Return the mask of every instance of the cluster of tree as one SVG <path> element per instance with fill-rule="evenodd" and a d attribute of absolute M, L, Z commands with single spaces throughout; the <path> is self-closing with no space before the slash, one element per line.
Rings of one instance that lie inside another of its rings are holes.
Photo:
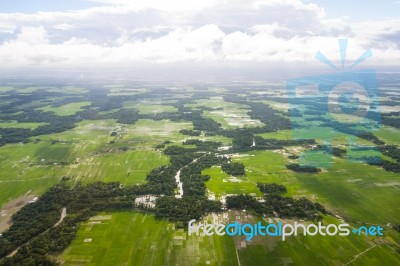
<path fill-rule="evenodd" d="M 232 143 L 232 149 L 235 151 L 248 151 L 252 149 L 254 137 L 252 133 L 247 129 L 238 129 L 234 130 L 231 130 L 223 132 L 223 135 L 226 137 L 233 138 Z"/>
<path fill-rule="evenodd" d="M 193 130 L 183 129 L 179 131 L 181 134 L 191 136 L 199 136 L 201 135 L 201 131 L 195 130 Z"/>
<path fill-rule="evenodd" d="M 383 154 L 390 157 L 395 160 L 399 163 L 400 163 L 400 150 L 398 146 L 394 145 L 382 145 L 378 147 L 378 150 Z"/>
<path fill-rule="evenodd" d="M 0 239 L 0 258 L 3 258 L 19 246 L 19 251 L 12 257 L 3 259 L 0 265 L 52 265 L 53 262 L 46 257 L 48 253 L 59 252 L 66 248 L 75 237 L 79 223 L 86 220 L 100 211 L 109 210 L 131 210 L 134 206 L 134 201 L 135 195 L 131 194 L 130 190 L 121 187 L 120 183 L 107 183 L 98 182 L 85 186 L 78 186 L 74 188 L 70 188 L 64 185 L 57 185 L 49 189 L 37 202 L 29 204 L 24 207 L 11 218 L 13 222 L 10 228 L 4 233 Z M 59 219 L 62 207 L 67 209 L 68 215 L 60 225 L 54 226 Z"/>
<path fill-rule="evenodd" d="M 399 117 L 383 116 L 382 118 L 382 122 L 383 124 L 391 126 L 396 128 L 400 128 L 400 119 Z"/>
<path fill-rule="evenodd" d="M 166 166 L 162 166 L 152 170 L 148 173 L 146 178 L 147 182 L 144 184 L 138 185 L 128 188 L 134 194 L 141 194 L 139 195 L 151 194 L 162 195 L 160 194 L 169 195 L 173 195 L 175 190 L 177 186 L 175 180 L 175 175 L 178 169 L 177 166 L 171 165 Z"/>
<path fill-rule="evenodd" d="M 134 124 L 138 119 L 138 113 L 136 110 L 130 109 L 120 109 L 120 110 L 114 113 L 113 114 L 113 118 L 116 118 L 118 123 L 127 124 Z"/>
<path fill-rule="evenodd" d="M 206 191 L 206 187 L 205 183 L 211 178 L 207 175 L 203 175 L 201 174 L 204 169 L 209 168 L 214 165 L 220 165 L 226 162 L 228 160 L 223 157 L 219 157 L 212 154 L 204 154 L 204 155 L 182 168 L 180 177 L 183 184 L 184 197 L 199 196 L 205 197 Z"/>
<path fill-rule="evenodd" d="M 259 136 L 255 136 L 254 141 L 256 145 L 251 148 L 259 150 L 270 149 L 283 149 L 284 147 L 293 146 L 304 146 L 315 145 L 316 141 L 313 139 L 309 139 L 289 140 L 267 139 L 265 139 Z"/>
<path fill-rule="evenodd" d="M 398 232 L 400 232 L 400 224 L 395 224 L 394 226 L 393 224 L 393 229 Z"/>
<path fill-rule="evenodd" d="M 276 212 L 279 217 L 286 218 L 295 218 L 313 220 L 320 220 L 322 217 L 320 213 L 326 214 L 327 212 L 321 204 L 312 202 L 306 198 L 294 199 L 290 197 L 285 197 L 275 193 L 273 194 L 266 194 L 264 197 L 265 201 L 266 213 L 270 214 Z"/>
<path fill-rule="evenodd" d="M 212 152 L 217 150 L 221 143 L 217 142 L 202 141 L 194 139 L 195 140 L 188 140 L 183 144 L 190 145 L 195 145 L 195 148 L 186 148 L 178 146 L 169 146 L 164 151 L 165 154 L 170 156 L 170 165 L 161 167 L 153 170 L 148 174 L 146 184 L 135 186 L 127 188 L 135 194 L 150 194 L 167 195 L 159 198 L 156 202 L 155 211 L 156 216 L 170 219 L 174 221 L 186 222 L 191 219 L 197 219 L 206 212 L 220 210 L 220 203 L 216 201 L 211 201 L 206 198 L 206 187 L 205 183 L 209 180 L 210 176 L 201 174 L 203 170 L 214 165 L 220 165 L 227 162 L 226 157 L 217 156 Z M 182 183 L 184 193 L 182 199 L 178 199 L 173 196 L 177 186 L 175 176 L 180 168 L 180 179 Z M 195 208 L 192 206 L 201 206 Z"/>
<path fill-rule="evenodd" d="M 18 252 L 13 256 L 5 259 L 1 263 L 6 266 L 21 265 L 42 265 L 55 266 L 60 264 L 47 254 L 60 253 L 61 252 L 68 247 L 68 246 L 76 236 L 78 227 L 78 224 L 89 219 L 93 214 L 88 208 L 78 213 L 74 214 L 68 214 L 68 215 L 61 224 L 54 228 L 51 228 L 35 238 L 31 241 L 20 248 Z"/>
<path fill-rule="evenodd" d="M 254 150 L 278 149 L 282 149 L 288 146 L 304 146 L 315 145 L 316 141 L 313 139 L 286 140 L 270 139 L 265 139 L 259 136 L 253 135 L 258 133 L 267 132 L 264 128 L 238 128 L 240 129 L 226 130 L 220 133 L 226 137 L 233 138 L 232 143 L 232 150 L 238 152 L 242 152 Z"/>
<path fill-rule="evenodd" d="M 228 163 L 223 163 L 221 166 L 222 170 L 226 173 L 233 176 L 243 176 L 246 174 L 245 171 L 245 167 L 242 163 L 238 162 L 226 162 Z"/>
<path fill-rule="evenodd" d="M 377 145 L 377 149 L 383 154 L 389 157 L 390 157 L 395 161 L 390 161 L 380 158 L 373 158 L 375 157 L 365 158 L 368 160 L 365 160 L 368 164 L 380 166 L 386 170 L 392 172 L 400 172 L 400 150 L 398 146 L 394 145 L 387 145 L 381 140 L 370 132 L 365 133 L 358 135 L 362 138 L 370 141 Z"/>
<path fill-rule="evenodd" d="M 320 144 L 313 148 L 314 151 L 322 151 L 328 154 L 332 154 L 334 156 L 342 158 L 346 156 L 348 150 L 337 147 L 332 147 L 331 145 L 321 144 Z M 370 149 L 369 146 L 368 149 Z"/>
<path fill-rule="evenodd" d="M 205 118 L 201 116 L 197 117 L 193 116 L 192 119 L 194 129 L 198 131 L 210 131 L 212 132 L 219 131 L 221 127 L 221 124 L 217 122 L 210 118 Z"/>
<path fill-rule="evenodd" d="M 283 185 L 278 184 L 274 183 L 262 183 L 258 182 L 257 185 L 258 189 L 264 194 L 283 194 L 287 193 L 287 190 L 285 186 Z"/>
<path fill-rule="evenodd" d="M 69 116 L 59 116 L 51 112 L 43 112 L 34 110 L 17 115 L 9 116 L 13 120 L 18 122 L 39 123 L 48 123 L 31 130 L 32 129 L 10 128 L 4 128 L 0 129 L 0 146 L 9 143 L 27 142 L 30 137 L 55 133 L 65 132 L 72 129 L 76 126 L 76 122 L 87 119 L 116 119 L 118 123 L 131 124 L 136 122 L 138 118 L 137 110 L 127 109 L 122 109 L 116 112 L 108 114 L 100 115 L 98 111 L 94 110 L 85 110 Z"/>
<path fill-rule="evenodd" d="M 379 145 L 383 145 L 386 144 L 382 141 L 372 133 L 370 132 L 363 132 L 359 134 L 358 133 L 358 137 L 360 137 L 361 138 L 372 142 L 376 145 L 381 146 Z"/>
<path fill-rule="evenodd" d="M 305 166 L 295 163 L 293 164 L 287 164 L 286 167 L 290 170 L 297 172 L 313 173 L 317 173 L 321 172 L 321 169 L 317 167 L 309 165 L 303 165 Z"/>
<path fill-rule="evenodd" d="M 342 158 L 346 156 L 347 153 L 346 149 L 342 149 L 338 147 L 332 147 L 332 155 L 334 155 L 334 156 Z"/>
<path fill-rule="evenodd" d="M 205 213 L 212 212 L 216 212 L 221 211 L 221 203 L 218 201 L 212 201 L 207 199 L 203 197 L 195 197 L 193 196 L 180 199 L 174 197 L 168 196 L 163 197 L 159 197 L 156 201 L 155 213 L 156 217 L 168 219 L 176 222 L 180 222 L 185 225 L 189 221 L 192 219 L 198 219 L 202 217 Z"/>
<path fill-rule="evenodd" d="M 215 151 L 219 148 L 218 147 L 222 146 L 222 142 L 204 141 L 196 139 L 190 139 L 183 142 L 184 145 L 196 145 L 198 151 L 203 151 L 210 152 Z"/>
<path fill-rule="evenodd" d="M 367 158 L 370 160 L 366 160 L 367 163 L 371 165 L 380 166 L 387 171 L 392 172 L 399 173 L 400 171 L 400 163 L 396 162 L 389 161 L 381 158 Z"/>
<path fill-rule="evenodd" d="M 296 218 L 312 220 L 318 220 L 322 218 L 321 214 L 328 214 L 327 210 L 319 203 L 314 203 L 305 198 L 295 199 L 283 196 L 287 191 L 285 186 L 273 183 L 258 183 L 257 186 L 264 195 L 264 201 L 258 201 L 256 198 L 246 195 L 231 196 L 226 198 L 227 208 L 232 209 L 244 209 L 252 211 L 259 215 L 263 215 L 274 216 L 275 214 L 283 218 Z"/>
<path fill-rule="evenodd" d="M 266 209 L 264 205 L 255 198 L 249 195 L 238 195 L 236 196 L 228 196 L 226 199 L 226 207 L 229 209 L 233 209 L 248 210 L 253 211 L 257 214 L 260 215 L 264 214 Z"/>
<path fill-rule="evenodd" d="M 262 128 L 262 132 L 272 132 L 285 129 L 290 129 L 291 125 L 290 120 L 285 117 L 284 114 L 274 109 L 268 105 L 260 102 L 247 101 L 237 96 L 231 95 L 227 95 L 229 96 L 224 96 L 224 100 L 230 102 L 246 105 L 250 107 L 248 114 L 252 119 L 258 120 L 266 124 Z"/>

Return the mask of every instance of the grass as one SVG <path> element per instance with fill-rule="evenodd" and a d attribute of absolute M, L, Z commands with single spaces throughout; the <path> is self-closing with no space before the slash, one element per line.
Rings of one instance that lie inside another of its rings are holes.
<path fill-rule="evenodd" d="M 284 242 L 278 239 L 266 239 L 260 240 L 261 244 L 251 245 L 247 245 L 246 248 L 239 251 L 242 265 L 339 265 L 343 265 L 350 262 L 359 254 L 376 245 L 369 238 L 351 236 L 345 237 L 341 237 L 305 236 L 301 235 L 296 237 L 290 237 Z M 362 255 L 350 265 L 397 265 L 400 261 L 398 256 L 388 245 L 384 244 L 378 246 Z"/>
<path fill-rule="evenodd" d="M 37 161 L 37 150 L 45 147 L 44 145 L 26 144 L 22 145 L 18 144 L 13 144 L 11 145 L 7 145 L 0 148 L 0 158 L 1 162 L 0 167 L 0 206 L 6 202 L 12 199 L 23 195 L 30 191 L 34 194 L 43 194 L 47 189 L 58 181 L 58 177 L 54 175 L 53 169 L 54 165 L 30 165 L 30 162 Z M 49 153 L 47 156 L 51 156 Z"/>
<path fill-rule="evenodd" d="M 153 114 L 165 112 L 176 112 L 178 111 L 176 107 L 168 105 L 158 104 L 154 104 L 150 102 L 146 103 L 133 103 L 127 102 L 123 105 L 126 107 L 133 108 L 138 110 L 140 114 Z"/>
<path fill-rule="evenodd" d="M 336 214 L 351 220 L 381 224 L 396 223 L 400 218 L 397 196 L 400 188 L 400 177 L 395 173 L 390 173 L 379 167 L 371 166 L 361 162 L 329 157 L 330 161 L 327 171 L 317 174 L 297 173 L 287 170 L 285 166 L 288 162 L 282 152 L 266 151 L 253 151 L 233 158 L 233 161 L 242 162 L 246 168 L 246 179 L 240 178 L 242 183 L 228 182 L 222 182 L 229 177 L 217 168 L 204 169 L 203 174 L 208 174 L 212 177 L 207 183 L 207 188 L 217 195 L 236 193 L 258 193 L 255 183 L 260 182 L 269 183 L 273 182 L 285 185 L 288 190 L 288 195 L 296 197 L 304 196 L 314 201 L 321 202 Z M 322 159 L 317 154 L 313 161 Z"/>
<path fill-rule="evenodd" d="M 220 136 L 204 137 L 191 137 L 180 134 L 180 129 L 193 129 L 192 122 L 155 121 L 140 118 L 134 125 L 120 125 L 115 120 L 85 121 L 77 123 L 77 127 L 65 132 L 35 137 L 27 144 L 10 144 L 0 147 L 0 206 L 10 200 L 30 192 L 39 195 L 58 182 L 63 175 L 72 176 L 70 184 L 87 183 L 98 181 L 118 181 L 127 185 L 144 183 L 147 172 L 159 166 L 169 164 L 169 158 L 153 147 L 167 140 L 174 141 L 173 145 L 181 145 L 183 140 L 193 138 L 221 142 L 225 145 L 231 145 L 232 139 Z M 286 156 L 304 150 L 289 146 L 286 150 L 272 151 L 253 151 L 233 156 L 233 161 L 243 163 L 246 167 L 246 176 L 233 179 L 218 167 L 205 169 L 202 173 L 212 176 L 205 186 L 218 197 L 227 194 L 254 194 L 261 196 L 256 186 L 257 182 L 273 182 L 285 185 L 288 190 L 287 196 L 299 197 L 304 196 L 327 207 L 331 211 L 348 221 L 384 225 L 397 223 L 400 219 L 399 197 L 400 179 L 398 174 L 387 172 L 381 168 L 350 160 L 336 158 L 322 152 L 305 152 L 300 160 L 289 160 Z M 68 265 L 84 264 L 89 265 L 205 265 L 208 261 L 212 265 L 237 265 L 234 240 L 228 237 L 188 237 L 184 230 L 174 228 L 174 224 L 167 221 L 154 219 L 152 215 L 128 212 L 102 213 L 112 216 L 111 220 L 102 221 L 99 225 L 89 222 L 82 224 L 77 237 L 66 251 L 58 257 Z M 387 230 L 383 239 L 350 236 L 333 238 L 315 237 L 293 237 L 284 242 L 277 239 L 264 238 L 248 243 L 246 248 L 238 248 L 241 265 L 280 265 L 284 264 L 307 265 L 327 265 L 348 263 L 358 254 L 384 241 L 399 243 L 399 233 Z M 327 141 L 341 147 L 348 144 L 372 146 L 370 142 L 320 126 L 317 121 L 301 121 L 304 128 L 259 134 L 265 138 L 287 139 L 300 138 L 316 138 L 319 142 Z M 221 123 L 225 129 L 243 126 L 253 126 L 260 121 L 248 121 L 248 106 L 225 102 L 220 96 L 198 100 L 186 106 L 195 109 L 203 105 L 215 110 L 205 111 L 205 115 Z M 371 249 L 350 265 L 399 265 L 399 256 L 385 243 Z M 49 98 L 44 101 L 32 101 L 18 107 L 36 107 L 62 115 L 73 115 L 90 102 L 79 102 L 53 108 L 49 105 L 63 98 Z M 140 114 L 178 111 L 170 104 L 175 101 L 162 99 L 153 101 L 125 102 L 123 107 L 139 109 Z M 290 162 L 324 165 L 325 169 L 319 174 L 296 173 L 288 170 L 285 165 Z M 387 143 L 399 145 L 398 129 L 385 126 L 373 133 Z M 356 158 L 378 154 L 374 150 L 356 151 L 348 147 L 348 155 Z M 0 123 L 1 127 L 36 128 L 42 123 Z M 144 90 L 114 87 L 112 94 L 135 94 Z M 70 95 L 86 92 L 73 86 L 65 88 Z M 39 88 L 27 87 L 20 92 L 29 93 Z M 338 222 L 333 217 L 324 217 L 325 222 Z M 7 92 L 11 88 L 0 88 L 0 92 Z M 111 131 L 118 132 L 117 136 L 110 136 Z M 91 237 L 92 243 L 83 243 Z M 279 103 L 274 108 L 284 108 Z M 240 237 L 235 242 L 240 245 Z"/>
<path fill-rule="evenodd" d="M 256 237 L 251 241 L 245 241 L 244 237 L 212 236 L 188 236 L 187 231 L 175 228 L 174 224 L 164 220 L 157 220 L 151 215 L 141 213 L 125 212 L 102 213 L 81 225 L 77 236 L 68 249 L 58 256 L 59 260 L 63 261 L 65 265 L 207 265 L 238 265 L 235 249 L 237 248 L 240 265 L 281 265 L 285 264 L 304 265 L 325 265 L 344 264 L 354 260 L 355 256 L 364 252 L 352 265 L 395 265 L 399 263 L 399 258 L 390 247 L 377 239 L 370 237 L 350 235 L 346 237 L 334 236 L 292 236 L 283 241 L 278 237 Z M 256 217 L 249 216 L 244 213 L 234 211 L 228 213 L 228 219 L 222 223 L 226 224 L 237 220 L 242 222 L 255 223 L 260 221 L 264 224 L 267 222 Z M 339 223 L 333 218 L 326 216 L 323 223 Z M 205 217 L 203 221 L 211 222 L 211 217 Z M 274 224 L 279 221 L 274 219 Z M 246 245 L 245 249 L 242 244 Z"/>
<path fill-rule="evenodd" d="M 78 181 L 85 183 L 89 183 L 97 181 L 103 181 L 107 182 L 118 181 L 125 185 L 128 185 L 144 183 L 148 172 L 155 168 L 169 163 L 168 157 L 156 151 L 138 150 L 140 151 L 131 151 L 119 153 L 113 153 L 81 159 L 77 164 L 57 170 L 59 176 L 67 175 L 73 178 L 72 182 L 76 183 Z"/>
<path fill-rule="evenodd" d="M 0 128 L 21 128 L 32 129 L 32 130 L 37 128 L 40 126 L 47 125 L 47 123 L 19 123 L 16 121 L 12 121 L 10 122 L 1 122 L 0 124 Z"/>
<path fill-rule="evenodd" d="M 320 202 L 324 204 L 341 216 L 349 219 L 367 223 L 376 223 L 381 224 L 396 223 L 400 218 L 400 214 L 398 204 L 398 196 L 400 178 L 397 174 L 388 172 L 378 167 L 368 165 L 358 162 L 347 161 L 342 159 L 334 158 L 331 168 L 327 171 L 316 175 L 302 174 L 296 174 L 296 177 L 301 186 L 318 196 Z"/>
<path fill-rule="evenodd" d="M 206 184 L 210 191 L 215 194 L 218 198 L 223 195 L 230 194 L 248 194 L 252 193 L 257 194 L 259 192 L 256 186 L 245 177 L 239 177 L 233 178 L 229 175 L 223 172 L 220 167 L 214 167 L 206 169 L 202 173 L 202 174 L 211 176 L 211 178 Z"/>
<path fill-rule="evenodd" d="M 11 86 L 0 86 L 0 92 L 2 93 L 14 90 L 15 88 Z"/>
<path fill-rule="evenodd" d="M 73 115 L 78 112 L 82 110 L 82 107 L 90 105 L 90 102 L 78 102 L 74 103 L 70 103 L 59 107 L 52 107 L 51 105 L 39 108 L 37 109 L 40 110 L 41 110 L 45 112 L 53 112 L 58 115 L 61 116 L 66 116 Z"/>
<path fill-rule="evenodd" d="M 65 262 L 65 265 L 133 265 L 205 265 L 208 263 L 212 265 L 236 265 L 236 258 L 232 239 L 228 237 L 213 237 L 187 236 L 187 233 L 181 229 L 175 229 L 174 224 L 164 220 L 157 220 L 151 215 L 138 213 L 124 212 L 115 212 L 111 213 L 102 213 L 101 216 L 111 216 L 111 220 L 104 220 L 99 223 L 90 223 L 94 220 L 84 223 L 81 227 L 76 238 L 65 252 L 57 258 Z M 91 239 L 91 242 L 84 243 L 85 240 Z"/>
<path fill-rule="evenodd" d="M 254 193 L 259 196 L 262 195 L 256 185 L 258 182 L 271 183 L 273 182 L 283 184 L 288 187 L 289 195 L 295 192 L 299 186 L 295 183 L 295 179 L 292 173 L 286 169 L 286 158 L 280 153 L 272 151 L 253 151 L 245 154 L 243 153 L 233 157 L 233 162 L 240 162 L 244 164 L 246 168 L 246 177 L 238 177 L 239 182 L 235 182 L 235 180 L 230 180 L 230 176 L 224 173 L 217 167 L 205 169 L 202 174 L 207 174 L 211 177 L 207 184 L 207 188 L 218 196 L 226 194 L 247 194 Z M 297 193 L 301 194 L 303 193 L 300 189 Z"/>
<path fill-rule="evenodd" d="M 400 145 L 400 142 L 399 129 L 397 129 L 393 127 L 388 126 L 384 126 L 378 130 L 373 132 L 373 134 L 377 136 L 377 137 L 385 142 L 385 143 L 393 145 Z"/>
<path fill-rule="evenodd" d="M 212 108 L 215 110 L 209 111 L 204 111 L 204 116 L 212 119 L 221 124 L 223 128 L 228 129 L 236 128 L 249 127 L 261 126 L 264 124 L 258 120 L 251 119 L 247 113 L 249 110 L 249 106 L 229 102 L 225 102 L 221 97 L 212 97 L 209 99 L 196 100 L 193 104 L 187 104 L 184 106 L 193 108 L 204 107 Z"/>
<path fill-rule="evenodd" d="M 184 122 L 178 123 L 167 121 L 140 120 L 134 125 L 119 125 L 114 120 L 88 121 L 77 122 L 77 127 L 65 132 L 35 137 L 30 144 L 11 144 L 0 147 L 0 206 L 11 199 L 25 194 L 30 190 L 36 194 L 41 194 L 48 188 L 58 182 L 63 175 L 72 177 L 70 183 L 75 185 L 79 182 L 86 183 L 97 181 L 119 181 L 126 185 L 144 183 L 148 172 L 155 168 L 169 163 L 169 158 L 153 148 L 157 144 L 161 143 L 166 140 L 171 140 L 179 143 L 186 137 L 177 132 L 183 128 L 192 128 L 191 123 Z M 111 137 L 110 132 L 120 127 L 120 136 Z M 116 140 L 116 144 L 110 144 L 110 140 Z M 67 166 L 61 163 L 67 161 Z M 121 148 L 128 148 L 124 152 Z"/>
<path fill-rule="evenodd" d="M 266 139 L 274 139 L 285 140 L 289 140 L 293 139 L 293 132 L 290 130 L 278 130 L 280 131 L 264 133 L 258 134 L 257 135 L 262 137 Z"/>

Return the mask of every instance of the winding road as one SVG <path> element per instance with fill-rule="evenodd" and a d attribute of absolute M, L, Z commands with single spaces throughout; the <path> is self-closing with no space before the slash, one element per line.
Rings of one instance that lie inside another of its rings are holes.
<path fill-rule="evenodd" d="M 43 234 L 44 234 L 50 230 L 51 228 L 48 229 L 41 233 L 37 236 L 25 243 L 19 246 L 8 255 L 5 257 L 11 257 L 15 255 L 19 250 L 20 248 L 29 243 L 35 238 Z M 53 228 L 57 226 L 63 221 L 67 214 L 67 212 L 65 206 L 62 210 L 61 214 L 60 219 L 56 224 L 54 224 L 52 228 Z"/>
<path fill-rule="evenodd" d="M 193 163 L 197 162 L 197 160 L 201 158 L 210 153 L 207 153 L 202 156 L 193 160 L 193 161 L 182 167 L 178 170 L 175 176 L 175 179 L 179 190 L 177 195 L 174 196 L 177 198 L 182 198 L 184 192 L 183 191 L 183 184 L 180 179 L 181 170 L 186 167 Z"/>

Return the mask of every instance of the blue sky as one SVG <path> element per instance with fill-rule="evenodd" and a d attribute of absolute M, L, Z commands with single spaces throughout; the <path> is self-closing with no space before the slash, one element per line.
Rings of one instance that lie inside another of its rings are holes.
<path fill-rule="evenodd" d="M 398 17 L 400 13 L 400 0 L 384 0 L 376 1 L 354 0 L 305 0 L 306 3 L 316 3 L 325 9 L 329 17 L 333 17 L 348 16 L 350 19 L 355 20 L 376 19 L 390 17 Z M 62 11 L 83 9 L 85 8 L 102 5 L 101 3 L 95 3 L 94 1 L 84 0 L 22 0 L 13 0 L 4 5 L 4 4 L 0 6 L 0 12 L 21 12 L 32 13 L 40 11 Z"/>
<path fill-rule="evenodd" d="M 95 3 L 90 1 L 84 0 L 14 0 L 10 1 L 7 1 L 7 4 L 2 4 L 0 7 L 0 12 L 6 12 L 4 13 L 15 12 L 32 13 L 42 11 L 59 11 L 74 10 L 86 8 L 98 5 Z"/>
<path fill-rule="evenodd" d="M 380 19 L 390 17 L 394 18 L 399 17 L 400 11 L 400 1 L 392 0 L 353 0 L 312 0 L 310 1 L 308 0 L 304 2 L 309 2 L 316 3 L 325 8 L 327 12 L 329 17 L 348 16 L 352 20 L 357 21 L 371 19 Z"/>
<path fill-rule="evenodd" d="M 32 65 L 55 66 L 97 66 L 101 65 L 120 66 L 135 64 L 169 64 L 180 63 L 202 65 L 243 66 L 261 63 L 273 65 L 284 63 L 302 64 L 315 62 L 315 54 L 320 50 L 329 58 L 335 61 L 338 56 L 337 39 L 349 39 L 348 59 L 349 65 L 366 50 L 371 50 L 375 56 L 367 61 L 372 64 L 397 65 L 400 60 L 400 0 L 363 1 L 358 0 L 159 0 L 14 0 L 0 6 L 0 59 L 5 66 L 26 66 Z"/>

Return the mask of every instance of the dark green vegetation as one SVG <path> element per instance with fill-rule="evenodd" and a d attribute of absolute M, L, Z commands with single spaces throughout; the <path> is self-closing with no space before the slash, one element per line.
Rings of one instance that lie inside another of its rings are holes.
<path fill-rule="evenodd" d="M 260 202 L 254 198 L 247 195 L 231 196 L 227 197 L 227 208 L 252 210 L 259 215 L 264 215 L 271 217 L 276 213 L 283 218 L 297 218 L 311 220 L 322 220 L 322 214 L 328 214 L 327 210 L 319 203 L 314 203 L 303 197 L 299 199 L 294 199 L 290 197 L 281 196 L 288 191 L 285 186 L 279 185 L 274 183 L 268 184 L 262 183 L 258 183 L 257 186 L 263 192 L 264 196 L 263 195 L 264 202 Z"/>
<path fill-rule="evenodd" d="M 321 98 L 305 98 L 287 108 L 284 90 L 273 85 L 258 86 L 242 84 L 230 85 L 221 93 L 200 85 L 193 90 L 182 87 L 172 89 L 156 85 L 131 84 L 123 90 L 98 83 L 77 84 L 73 87 L 57 83 L 35 88 L 35 84 L 10 84 L 12 89 L 0 92 L 3 100 L 0 104 L 0 205 L 31 192 L 41 196 L 39 200 L 22 208 L 13 218 L 13 226 L 0 237 L 0 253 L 5 265 L 36 265 L 40 263 L 99 264 L 161 265 L 166 264 L 225 264 L 230 265 L 279 264 L 346 264 L 359 255 L 353 263 L 358 265 L 382 263 L 388 265 L 399 263 L 398 202 L 400 156 L 399 147 L 398 113 L 383 113 L 381 129 L 365 131 L 369 124 L 354 125 L 335 122 L 323 111 Z M 243 246 L 240 239 L 212 237 L 187 237 L 185 226 L 190 219 L 212 219 L 226 215 L 231 219 L 289 219 L 337 223 L 342 219 L 352 225 L 379 224 L 385 227 L 385 237 L 377 239 L 367 237 L 339 239 L 299 237 L 285 243 L 267 239 L 258 239 Z M 149 195 L 156 197 L 153 207 L 143 204 L 135 204 L 135 200 Z M 112 216 L 109 224 L 90 219 L 95 215 Z M 64 207 L 68 211 L 65 220 L 56 226 Z M 176 177 L 177 173 L 184 192 L 180 196 Z M 3 258 L 18 247 L 18 252 L 10 258 Z M 244 209 L 252 215 L 240 213 Z M 24 87 L 34 87 L 27 92 Z M 221 200 L 226 196 L 226 206 Z M 138 248 L 141 240 L 144 248 Z M 93 242 L 84 242 L 93 237 Z"/>
<path fill-rule="evenodd" d="M 245 167 L 242 163 L 238 163 L 235 162 L 231 163 L 225 163 L 221 165 L 222 170 L 226 173 L 230 175 L 236 176 L 240 176 L 245 175 Z"/>

